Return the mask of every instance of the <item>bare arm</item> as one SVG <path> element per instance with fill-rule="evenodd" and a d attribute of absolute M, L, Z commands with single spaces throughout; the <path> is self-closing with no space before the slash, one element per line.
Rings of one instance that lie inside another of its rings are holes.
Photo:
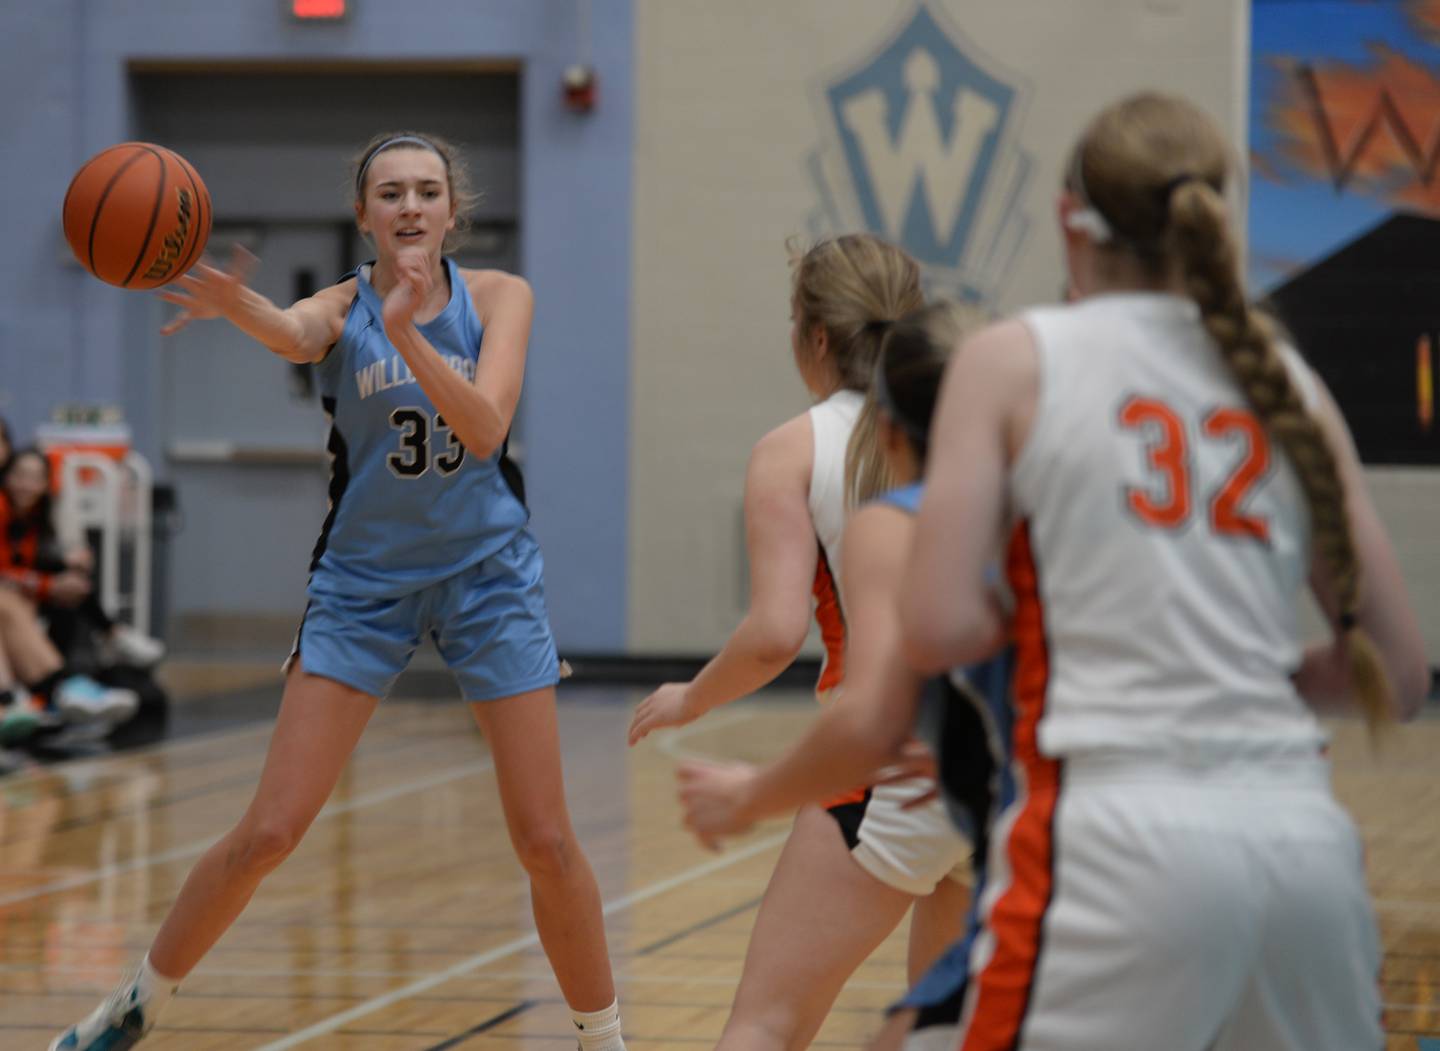
<path fill-rule="evenodd" d="M 877 505 L 859 510 L 846 525 L 843 565 L 849 621 L 846 688 L 826 707 L 803 738 L 780 759 L 754 771 L 693 763 L 680 768 L 681 793 L 691 826 L 705 838 L 739 830 L 764 817 L 785 812 L 869 782 L 880 767 L 894 760 L 914 725 L 921 680 L 907 665 L 902 651 L 897 604 L 902 569 L 914 528 L 911 516 L 895 508 Z"/>
<path fill-rule="evenodd" d="M 245 284 L 258 261 L 252 254 L 237 245 L 228 268 L 223 270 L 203 261 L 159 294 L 161 298 L 182 308 L 180 313 L 160 330 L 164 336 L 175 333 L 192 321 L 222 317 L 277 355 L 296 364 L 321 360 L 341 335 L 347 310 L 355 294 L 354 279 L 332 286 L 283 309 Z"/>
<path fill-rule="evenodd" d="M 1004 641 L 1005 617 L 985 577 L 1002 542 L 1006 519 L 1006 476 L 1010 462 L 1029 429 L 1038 383 L 1038 366 L 1029 330 L 1013 319 L 984 329 L 966 342 L 947 368 L 932 429 L 925 490 L 916 525 L 916 537 L 903 578 L 900 613 L 907 657 L 917 670 L 931 675 L 990 656 Z"/>
<path fill-rule="evenodd" d="M 687 723 L 715 707 L 734 700 L 766 685 L 792 662 L 802 646 L 809 627 L 811 590 L 818 558 L 818 545 L 808 508 L 808 488 L 813 456 L 813 434 L 807 413 L 797 417 L 768 434 L 754 448 L 747 471 L 745 494 L 746 539 L 750 565 L 750 602 L 747 612 L 722 649 L 690 683 L 666 684 L 640 704 L 632 721 L 629 738 L 632 745 L 657 728 Z"/>
<path fill-rule="evenodd" d="M 1406 719 L 1416 716 L 1429 691 L 1430 675 L 1422 636 L 1395 552 L 1370 496 L 1355 447 L 1341 414 L 1328 391 L 1318 382 L 1319 398 L 1313 412 L 1335 454 L 1346 496 L 1347 512 L 1360 570 L 1358 625 L 1373 639 L 1393 691 L 1396 718 Z M 1348 670 L 1340 648 L 1333 643 L 1309 648 L 1295 682 L 1302 695 L 1318 712 L 1353 711 Z M 1340 613 L 1325 566 L 1317 559 L 1310 571 L 1311 586 L 1317 600 L 1333 624 Z"/>
<path fill-rule="evenodd" d="M 386 333 L 455 435 L 473 455 L 489 458 L 498 450 L 510 429 L 521 392 L 533 314 L 533 294 L 527 282 L 516 276 L 497 271 L 465 271 L 466 285 L 485 329 L 473 383 L 455 371 L 418 330 L 409 316 L 395 323 L 386 317 Z"/>

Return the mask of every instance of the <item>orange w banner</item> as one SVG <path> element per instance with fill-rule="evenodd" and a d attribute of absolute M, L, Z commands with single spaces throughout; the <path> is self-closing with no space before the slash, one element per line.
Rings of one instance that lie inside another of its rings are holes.
<path fill-rule="evenodd" d="M 1363 459 L 1370 463 L 1427 464 L 1440 462 L 1440 436 L 1432 428 L 1431 348 L 1440 332 L 1440 274 L 1431 261 L 1440 249 L 1440 0 L 1341 0 L 1255 0 L 1253 4 L 1251 130 L 1252 182 L 1249 208 L 1252 294 L 1268 300 L 1338 399 L 1350 423 Z"/>

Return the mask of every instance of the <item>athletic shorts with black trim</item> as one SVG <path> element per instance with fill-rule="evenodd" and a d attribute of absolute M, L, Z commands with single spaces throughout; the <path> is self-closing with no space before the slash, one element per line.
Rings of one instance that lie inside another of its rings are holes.
<path fill-rule="evenodd" d="M 944 803 L 937 798 L 908 811 L 904 804 L 934 789 L 934 781 L 917 778 L 870 788 L 862 801 L 838 804 L 827 809 L 841 829 L 853 857 L 864 870 L 884 884 L 917 897 L 930 894 L 945 878 L 969 882 L 971 847 L 951 821 Z"/>
<path fill-rule="evenodd" d="M 494 555 L 449 578 L 415 592 L 395 598 L 361 598 L 329 593 L 312 581 L 307 608 L 286 671 L 298 657 L 305 672 L 337 681 L 377 698 L 385 698 L 424 637 L 429 636 L 454 675 L 466 702 L 493 700 L 555 685 L 563 675 L 543 598 L 543 564 L 539 547 L 527 530 L 521 530 L 509 544 Z"/>

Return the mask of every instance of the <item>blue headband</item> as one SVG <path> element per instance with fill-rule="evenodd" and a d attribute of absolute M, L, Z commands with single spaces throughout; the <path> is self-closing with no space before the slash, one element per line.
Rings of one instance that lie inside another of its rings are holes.
<path fill-rule="evenodd" d="M 414 146 L 428 150 L 440 157 L 449 173 L 449 163 L 444 155 L 435 144 L 426 139 L 411 135 L 402 135 L 385 140 L 369 152 L 356 175 L 356 197 L 363 196 L 363 188 L 366 174 L 373 159 L 380 153 L 399 146 Z"/>

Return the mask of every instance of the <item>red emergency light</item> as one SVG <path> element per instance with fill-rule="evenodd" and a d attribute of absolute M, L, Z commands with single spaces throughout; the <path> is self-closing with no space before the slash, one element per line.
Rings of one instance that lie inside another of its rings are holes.
<path fill-rule="evenodd" d="M 324 20 L 331 21 L 345 18 L 347 14 L 348 0 L 290 0 L 291 14 L 298 20 Z"/>

